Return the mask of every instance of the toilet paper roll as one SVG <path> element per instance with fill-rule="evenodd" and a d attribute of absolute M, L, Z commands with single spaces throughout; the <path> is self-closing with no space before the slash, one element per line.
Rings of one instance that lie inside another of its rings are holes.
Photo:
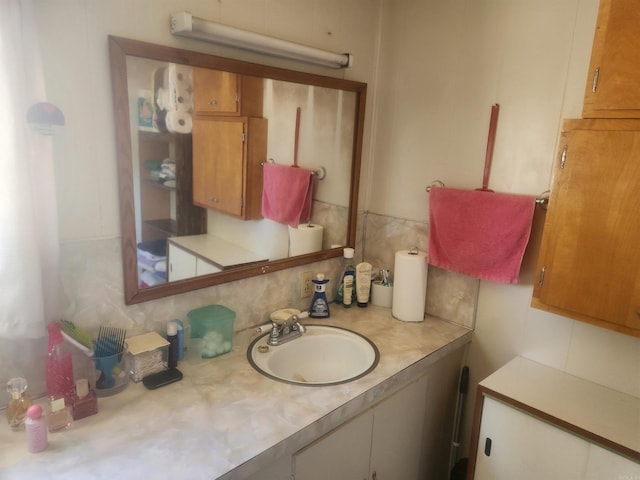
<path fill-rule="evenodd" d="M 397 319 L 408 322 L 419 322 L 424 320 L 427 280 L 427 268 L 426 253 L 416 249 L 398 251 L 395 255 L 394 278 L 392 306 L 392 316 Z"/>
<path fill-rule="evenodd" d="M 315 224 L 302 224 L 295 228 L 288 225 L 289 233 L 289 256 L 295 256 L 314 252 L 322 250 L 323 228 L 322 226 Z"/>
<path fill-rule="evenodd" d="M 168 131 L 172 133 L 177 133 L 186 134 L 191 133 L 192 129 L 192 118 L 190 114 L 185 112 L 167 112 L 165 119 L 165 124 Z"/>

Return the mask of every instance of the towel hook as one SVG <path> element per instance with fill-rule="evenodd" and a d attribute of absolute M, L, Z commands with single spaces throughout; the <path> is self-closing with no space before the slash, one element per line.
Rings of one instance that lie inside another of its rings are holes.
<path fill-rule="evenodd" d="M 536 204 L 541 206 L 544 210 L 547 210 L 548 208 L 550 194 L 550 190 L 549 190 L 542 192 L 536 199 Z"/>
<path fill-rule="evenodd" d="M 435 185 L 436 185 L 443 188 L 445 187 L 445 185 L 442 181 L 438 180 L 436 180 L 432 182 L 432 184 L 426 187 L 425 188 L 426 192 L 430 192 L 432 187 Z"/>
<path fill-rule="evenodd" d="M 316 176 L 319 179 L 317 180 L 321 180 L 325 178 L 326 174 L 326 170 L 324 167 L 320 167 L 312 171 L 312 175 Z"/>

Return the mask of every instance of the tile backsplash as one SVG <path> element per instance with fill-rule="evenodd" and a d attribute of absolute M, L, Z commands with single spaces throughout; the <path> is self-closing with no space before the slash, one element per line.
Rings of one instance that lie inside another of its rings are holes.
<path fill-rule="evenodd" d="M 66 242 L 61 245 L 60 276 L 68 304 L 63 316 L 90 331 L 97 331 L 99 325 L 104 324 L 126 328 L 129 336 L 151 330 L 164 332 L 167 321 L 176 318 L 184 318 L 191 309 L 211 304 L 223 304 L 236 312 L 234 330 L 241 330 L 267 322 L 270 312 L 282 307 L 307 308 L 311 298 L 301 299 L 299 295 L 300 278 L 304 272 L 324 273 L 331 281 L 328 291 L 329 300 L 333 299 L 343 264 L 341 258 L 328 260 L 135 305 L 124 305 L 120 245 L 120 238 Z M 356 244 L 356 261 L 366 260 L 376 267 L 393 268 L 395 251 L 416 246 L 421 250 L 426 250 L 428 229 L 428 224 L 364 212 L 360 212 L 358 220 L 358 236 Z M 473 328 L 478 287 L 478 281 L 465 276 L 430 267 L 428 273 L 426 310 L 428 314 Z M 46 348 L 46 338 L 42 337 L 26 340 L 0 339 L 0 382 L 4 382 L 13 376 L 22 375 L 29 379 L 32 393 L 44 391 L 44 356 Z"/>

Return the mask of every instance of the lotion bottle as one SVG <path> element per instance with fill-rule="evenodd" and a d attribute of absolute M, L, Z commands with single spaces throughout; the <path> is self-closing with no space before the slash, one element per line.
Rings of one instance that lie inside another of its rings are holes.
<path fill-rule="evenodd" d="M 371 281 L 372 267 L 370 263 L 362 262 L 356 266 L 356 295 L 358 307 L 367 307 L 369 300 L 371 285 Z"/>
<path fill-rule="evenodd" d="M 28 447 L 28 451 L 32 453 L 37 453 L 46 449 L 48 445 L 47 430 L 47 425 L 45 417 L 42 414 L 42 407 L 36 404 L 29 407 L 26 414 L 25 427 Z"/>

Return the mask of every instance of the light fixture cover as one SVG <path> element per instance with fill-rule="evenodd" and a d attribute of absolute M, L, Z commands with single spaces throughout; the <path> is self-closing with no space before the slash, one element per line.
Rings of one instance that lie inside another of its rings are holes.
<path fill-rule="evenodd" d="M 347 68 L 352 66 L 353 57 L 350 53 L 339 54 L 252 32 L 243 30 L 195 17 L 190 12 L 180 12 L 171 15 L 171 34 L 193 38 L 265 54 L 333 68 Z"/>

